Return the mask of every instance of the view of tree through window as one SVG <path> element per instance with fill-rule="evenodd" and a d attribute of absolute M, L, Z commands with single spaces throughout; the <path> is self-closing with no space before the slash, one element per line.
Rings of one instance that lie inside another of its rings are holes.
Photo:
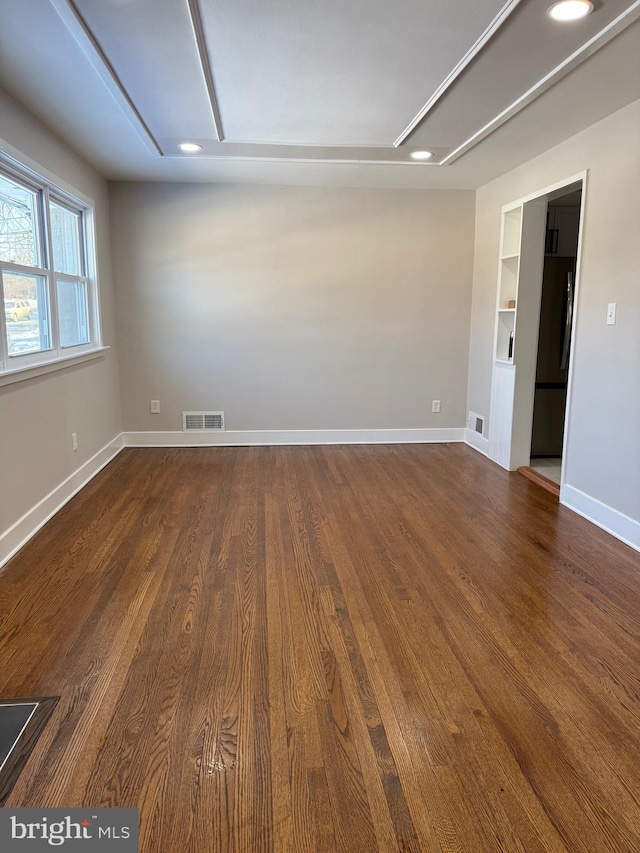
<path fill-rule="evenodd" d="M 38 266 L 37 213 L 37 197 L 35 193 L 0 175 L 0 260 L 33 267 Z"/>

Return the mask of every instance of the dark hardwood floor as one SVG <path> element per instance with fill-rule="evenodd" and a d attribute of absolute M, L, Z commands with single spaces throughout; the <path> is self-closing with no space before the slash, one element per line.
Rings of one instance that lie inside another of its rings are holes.
<path fill-rule="evenodd" d="M 550 494 L 517 474 L 508 474 L 463 445 L 368 446 L 125 450 L 55 517 L 0 573 L 0 696 L 61 696 L 6 806 L 138 806 L 141 811 L 141 850 L 147 853 L 450 851 L 468 852 L 640 851 L 640 555 L 564 508 Z"/>

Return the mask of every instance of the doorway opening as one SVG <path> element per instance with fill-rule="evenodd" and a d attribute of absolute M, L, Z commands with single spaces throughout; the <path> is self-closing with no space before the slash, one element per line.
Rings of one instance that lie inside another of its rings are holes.
<path fill-rule="evenodd" d="M 582 200 L 582 185 L 561 189 L 562 194 L 548 199 L 540 310 L 529 467 L 539 474 L 560 487 L 568 381 L 575 299 L 575 289 L 580 215 Z"/>
<path fill-rule="evenodd" d="M 571 342 L 575 333 L 580 261 L 580 233 L 584 209 L 586 172 L 503 206 L 502 212 L 491 396 L 491 411 L 488 457 L 509 471 L 519 471 L 559 496 L 564 481 L 567 452 L 567 425 L 570 421 L 572 371 L 571 364 Z"/>

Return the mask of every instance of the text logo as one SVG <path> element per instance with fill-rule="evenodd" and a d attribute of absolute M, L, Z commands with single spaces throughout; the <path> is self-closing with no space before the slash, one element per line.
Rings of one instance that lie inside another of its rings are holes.
<path fill-rule="evenodd" d="M 138 834 L 139 814 L 137 809 L 104 808 L 100 809 L 6 809 L 0 809 L 0 849 L 4 853 L 50 851 L 56 849 L 89 853 L 93 851 L 119 853 L 138 853 Z"/>

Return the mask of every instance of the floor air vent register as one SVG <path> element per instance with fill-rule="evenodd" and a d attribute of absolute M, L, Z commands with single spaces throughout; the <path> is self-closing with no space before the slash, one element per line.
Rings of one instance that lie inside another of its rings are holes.
<path fill-rule="evenodd" d="M 468 422 L 468 427 L 472 430 L 480 435 L 484 436 L 484 417 L 472 411 L 469 411 Z"/>

